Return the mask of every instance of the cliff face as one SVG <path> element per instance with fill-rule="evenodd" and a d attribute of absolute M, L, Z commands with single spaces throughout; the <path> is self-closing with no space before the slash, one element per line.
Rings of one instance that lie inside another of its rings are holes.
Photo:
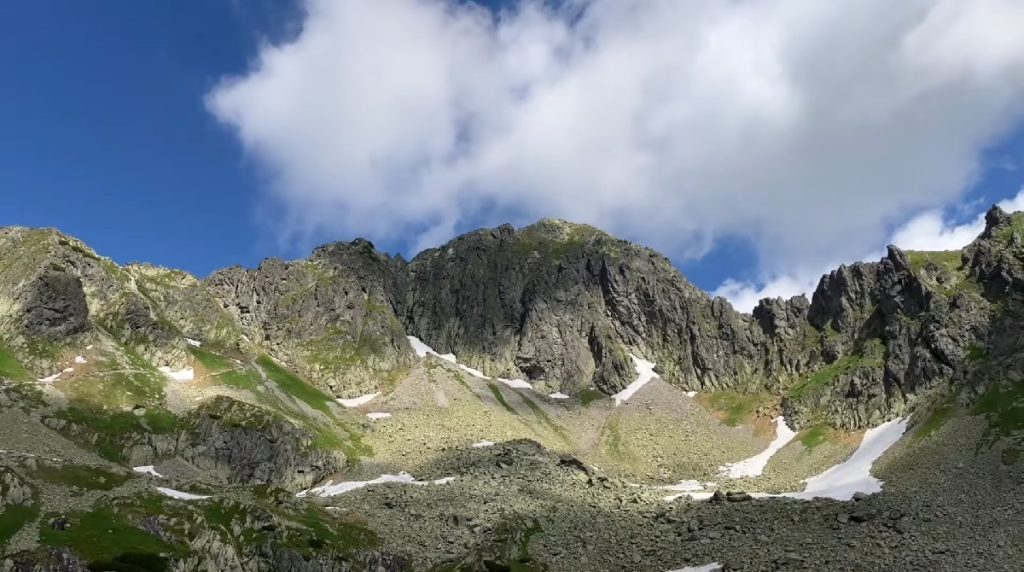
<path fill-rule="evenodd" d="M 508 225 L 472 232 L 408 261 L 381 254 L 366 240 L 326 245 L 301 261 L 267 260 L 256 269 L 228 268 L 201 281 L 178 271 L 135 265 L 122 268 L 57 232 L 7 228 L 0 237 L 6 254 L 0 278 L 6 286 L 0 317 L 4 343 L 33 371 L 50 371 L 59 364 L 63 349 L 103 340 L 116 351 L 179 367 L 190 362 L 184 338 L 195 338 L 224 351 L 252 355 L 269 354 L 333 396 L 350 397 L 390 387 L 414 358 L 405 335 L 415 335 L 442 353 L 455 353 L 462 362 L 496 377 L 528 379 L 546 388 L 571 393 L 592 387 L 612 395 L 636 376 L 630 354 L 655 362 L 663 380 L 688 390 L 772 393 L 798 426 L 822 422 L 845 428 L 862 428 L 901 414 L 915 399 L 963 385 L 985 357 L 1009 356 L 1018 350 L 1014 317 L 1021 294 L 1021 219 L 993 209 L 985 232 L 962 253 L 907 253 L 893 247 L 881 261 L 843 266 L 823 277 L 811 299 L 765 300 L 748 316 L 693 286 L 662 255 L 587 226 L 548 219 L 518 230 Z"/>
<path fill-rule="evenodd" d="M 787 371 L 787 366 L 768 357 L 769 337 L 751 318 L 735 312 L 724 300 L 713 300 L 681 276 L 664 256 L 586 226 L 547 220 L 518 231 L 509 226 L 467 234 L 442 247 L 422 253 L 407 266 L 407 286 L 400 311 L 408 330 L 440 351 L 455 353 L 462 361 L 496 376 L 546 381 L 551 388 L 571 392 L 594 386 L 607 393 L 617 392 L 636 377 L 630 353 L 656 362 L 663 378 L 691 388 L 757 387 L 771 383 L 766 374 Z"/>
<path fill-rule="evenodd" d="M 401 263 L 377 252 L 369 242 L 358 241 L 351 243 L 337 243 L 317 249 L 309 260 L 293 262 L 268 259 L 256 271 L 236 267 L 216 272 L 204 282 L 206 288 L 238 323 L 250 344 L 262 348 L 295 367 L 297 372 L 339 396 L 352 396 L 370 392 L 393 381 L 395 372 L 411 364 L 412 354 L 402 327 L 393 310 Z"/>

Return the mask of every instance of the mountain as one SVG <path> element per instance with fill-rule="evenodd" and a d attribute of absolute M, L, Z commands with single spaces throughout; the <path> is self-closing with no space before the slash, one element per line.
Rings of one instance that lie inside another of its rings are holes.
<path fill-rule="evenodd" d="M 257 269 L 228 268 L 203 278 L 141 263 L 121 266 L 55 229 L 0 228 L 0 541 L 3 570 L 663 570 L 717 560 L 730 569 L 1009 569 L 1024 556 L 1024 534 L 1019 525 L 1024 419 L 1024 216 L 991 209 L 984 233 L 961 252 L 905 252 L 891 246 L 882 261 L 842 266 L 822 278 L 812 296 L 764 300 L 748 315 L 692 286 L 663 255 L 589 226 L 548 219 L 518 230 L 510 225 L 470 232 L 408 261 L 379 252 L 368 240 L 324 245 L 303 261 L 265 260 Z M 665 485 L 697 497 L 717 487 L 775 494 L 798 490 L 809 477 L 853 468 L 869 454 L 854 504 L 841 500 L 751 500 L 746 492 L 720 496 L 723 502 L 665 501 Z M 868 469 L 885 474 L 886 491 L 875 493 Z M 808 553 L 806 539 L 816 537 L 820 550 Z M 854 564 L 843 556 L 853 548 L 861 557 Z"/>

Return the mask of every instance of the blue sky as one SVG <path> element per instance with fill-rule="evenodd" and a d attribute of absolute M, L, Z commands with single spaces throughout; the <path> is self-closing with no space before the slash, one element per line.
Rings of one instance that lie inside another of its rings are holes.
<path fill-rule="evenodd" d="M 473 194 L 482 183 L 468 178 L 456 199 L 462 206 L 456 219 L 434 226 L 436 233 L 419 233 L 451 210 L 381 222 L 397 232 L 335 221 L 334 206 L 356 213 L 350 189 L 325 189 L 329 200 L 294 190 L 296 166 L 282 152 L 263 154 L 268 142 L 244 139 L 241 129 L 265 128 L 240 102 L 246 98 L 227 99 L 218 117 L 203 102 L 226 77 L 247 79 L 265 44 L 288 44 L 302 34 L 303 13 L 289 0 L 180 0 L 173 2 L 42 0 L 18 0 L 0 5 L 0 183 L 5 200 L 0 225 L 53 226 L 78 237 L 119 262 L 140 260 L 186 269 L 200 275 L 231 264 L 254 265 L 267 256 L 300 257 L 315 243 L 367 235 L 388 250 L 407 250 L 477 226 L 495 224 L 507 216 L 518 224 L 546 214 L 599 223 L 622 235 L 654 245 L 668 252 L 690 279 L 711 291 L 728 278 L 758 282 L 777 275 L 784 262 L 769 262 L 765 242 L 807 239 L 770 228 L 777 214 L 758 218 L 758 210 L 731 218 L 719 213 L 749 199 L 722 192 L 724 205 L 681 201 L 673 207 L 684 213 L 695 204 L 700 220 L 688 221 L 671 211 L 659 219 L 659 209 L 631 211 L 628 201 L 575 210 L 576 198 L 537 204 L 536 208 L 522 209 L 502 205 L 504 193 L 535 185 L 544 196 L 548 182 L 500 171 L 505 188 Z M 894 216 L 875 225 L 891 230 L 920 210 L 943 208 L 951 224 L 970 220 L 982 206 L 1017 195 L 1024 183 L 1024 135 L 1016 114 L 1002 113 L 998 127 L 972 134 L 978 162 L 955 191 L 937 184 L 935 201 L 928 202 L 928 188 L 893 205 Z M 860 221 L 848 232 L 864 232 L 872 248 L 886 238 L 873 225 Z M 844 216 L 810 205 L 807 212 L 793 212 L 794 217 Z M 283 140 L 305 136 L 270 127 L 264 130 Z M 700 222 L 723 216 L 720 227 L 704 228 Z M 304 231 L 282 227 L 282 212 Z M 572 187 L 572 172 L 551 179 Z M 324 27 L 342 16 L 322 15 Z M 296 207 L 331 216 L 323 220 Z M 398 194 L 394 203 L 409 203 L 409 197 Z M 845 261 L 851 254 L 837 250 L 835 256 Z M 812 196 L 794 204 L 816 204 Z M 863 214 L 869 222 L 880 218 L 879 214 Z M 361 89 L 389 89 L 363 83 Z M 824 261 L 832 253 L 811 253 Z M 598 20 L 592 34 L 603 33 Z M 834 183 L 848 189 L 848 180 Z"/>

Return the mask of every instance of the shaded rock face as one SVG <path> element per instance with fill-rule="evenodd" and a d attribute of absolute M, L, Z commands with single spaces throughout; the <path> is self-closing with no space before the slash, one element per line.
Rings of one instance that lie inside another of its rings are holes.
<path fill-rule="evenodd" d="M 518 231 L 508 225 L 465 235 L 440 248 L 426 251 L 410 262 L 399 312 L 408 330 L 442 353 L 454 353 L 464 362 L 496 376 L 546 380 L 561 390 L 574 391 L 593 385 L 609 394 L 619 390 L 636 377 L 628 351 L 658 364 L 662 377 L 694 389 L 761 383 L 766 369 L 781 366 L 764 358 L 765 334 L 747 317 L 736 312 L 723 300 L 713 300 L 684 279 L 664 256 L 586 226 L 556 221 L 544 221 Z"/>
<path fill-rule="evenodd" d="M 270 259 L 254 271 L 236 267 L 214 273 L 204 284 L 238 323 L 249 340 L 288 362 L 302 375 L 343 398 L 375 390 L 398 370 L 411 364 L 413 357 L 403 330 L 393 310 L 393 293 L 398 289 L 396 268 L 400 263 L 380 254 L 366 241 L 330 245 L 317 249 L 309 261 L 288 262 Z"/>
<path fill-rule="evenodd" d="M 345 463 L 332 453 L 313 446 L 314 437 L 305 430 L 264 409 L 226 397 L 220 396 L 200 406 L 192 415 L 191 427 L 177 442 L 177 455 L 199 467 L 225 474 L 229 482 L 241 484 L 261 484 L 272 483 L 290 487 L 308 487 L 343 468 Z"/>
<path fill-rule="evenodd" d="M 67 272 L 48 269 L 37 277 L 31 289 L 31 297 L 25 306 L 24 327 L 29 335 L 52 339 L 65 337 L 85 332 L 89 327 L 89 310 L 81 279 Z"/>

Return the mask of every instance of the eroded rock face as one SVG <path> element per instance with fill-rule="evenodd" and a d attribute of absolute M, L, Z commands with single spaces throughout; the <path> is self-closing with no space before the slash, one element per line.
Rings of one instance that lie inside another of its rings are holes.
<path fill-rule="evenodd" d="M 338 457 L 340 452 L 330 452 L 314 446 L 314 436 L 304 429 L 265 409 L 226 397 L 219 396 L 201 405 L 192 415 L 190 427 L 177 442 L 177 455 L 201 468 L 224 474 L 229 482 L 241 484 L 263 484 L 270 483 L 293 488 L 306 488 L 343 468 L 345 462 Z"/>
<path fill-rule="evenodd" d="M 89 310 L 81 279 L 73 274 L 60 270 L 47 269 L 38 276 L 32 286 L 30 298 L 24 309 L 24 328 L 29 335 L 50 339 L 56 339 L 81 333 L 89 329 Z"/>
<path fill-rule="evenodd" d="M 287 262 L 275 259 L 267 260 L 254 271 L 237 267 L 215 272 L 204 284 L 239 323 L 250 340 L 292 365 L 301 374 L 343 398 L 374 391 L 397 370 L 410 365 L 413 357 L 403 330 L 393 310 L 392 292 L 396 290 L 397 275 L 392 267 L 399 263 L 379 253 L 366 241 L 330 245 L 317 249 L 309 261 Z"/>
<path fill-rule="evenodd" d="M 683 278 L 667 259 L 653 251 L 610 236 L 589 226 L 546 220 L 518 231 L 509 225 L 467 234 L 440 248 L 423 252 L 408 264 L 407 286 L 400 313 L 408 331 L 443 353 L 455 353 L 461 361 L 497 376 L 546 380 L 559 390 L 574 391 L 593 385 L 610 394 L 620 390 L 635 377 L 629 350 L 658 364 L 662 376 L 678 384 L 696 389 L 748 383 L 755 386 L 764 380 L 763 334 L 748 317 L 735 312 L 724 300 L 713 300 Z"/>

